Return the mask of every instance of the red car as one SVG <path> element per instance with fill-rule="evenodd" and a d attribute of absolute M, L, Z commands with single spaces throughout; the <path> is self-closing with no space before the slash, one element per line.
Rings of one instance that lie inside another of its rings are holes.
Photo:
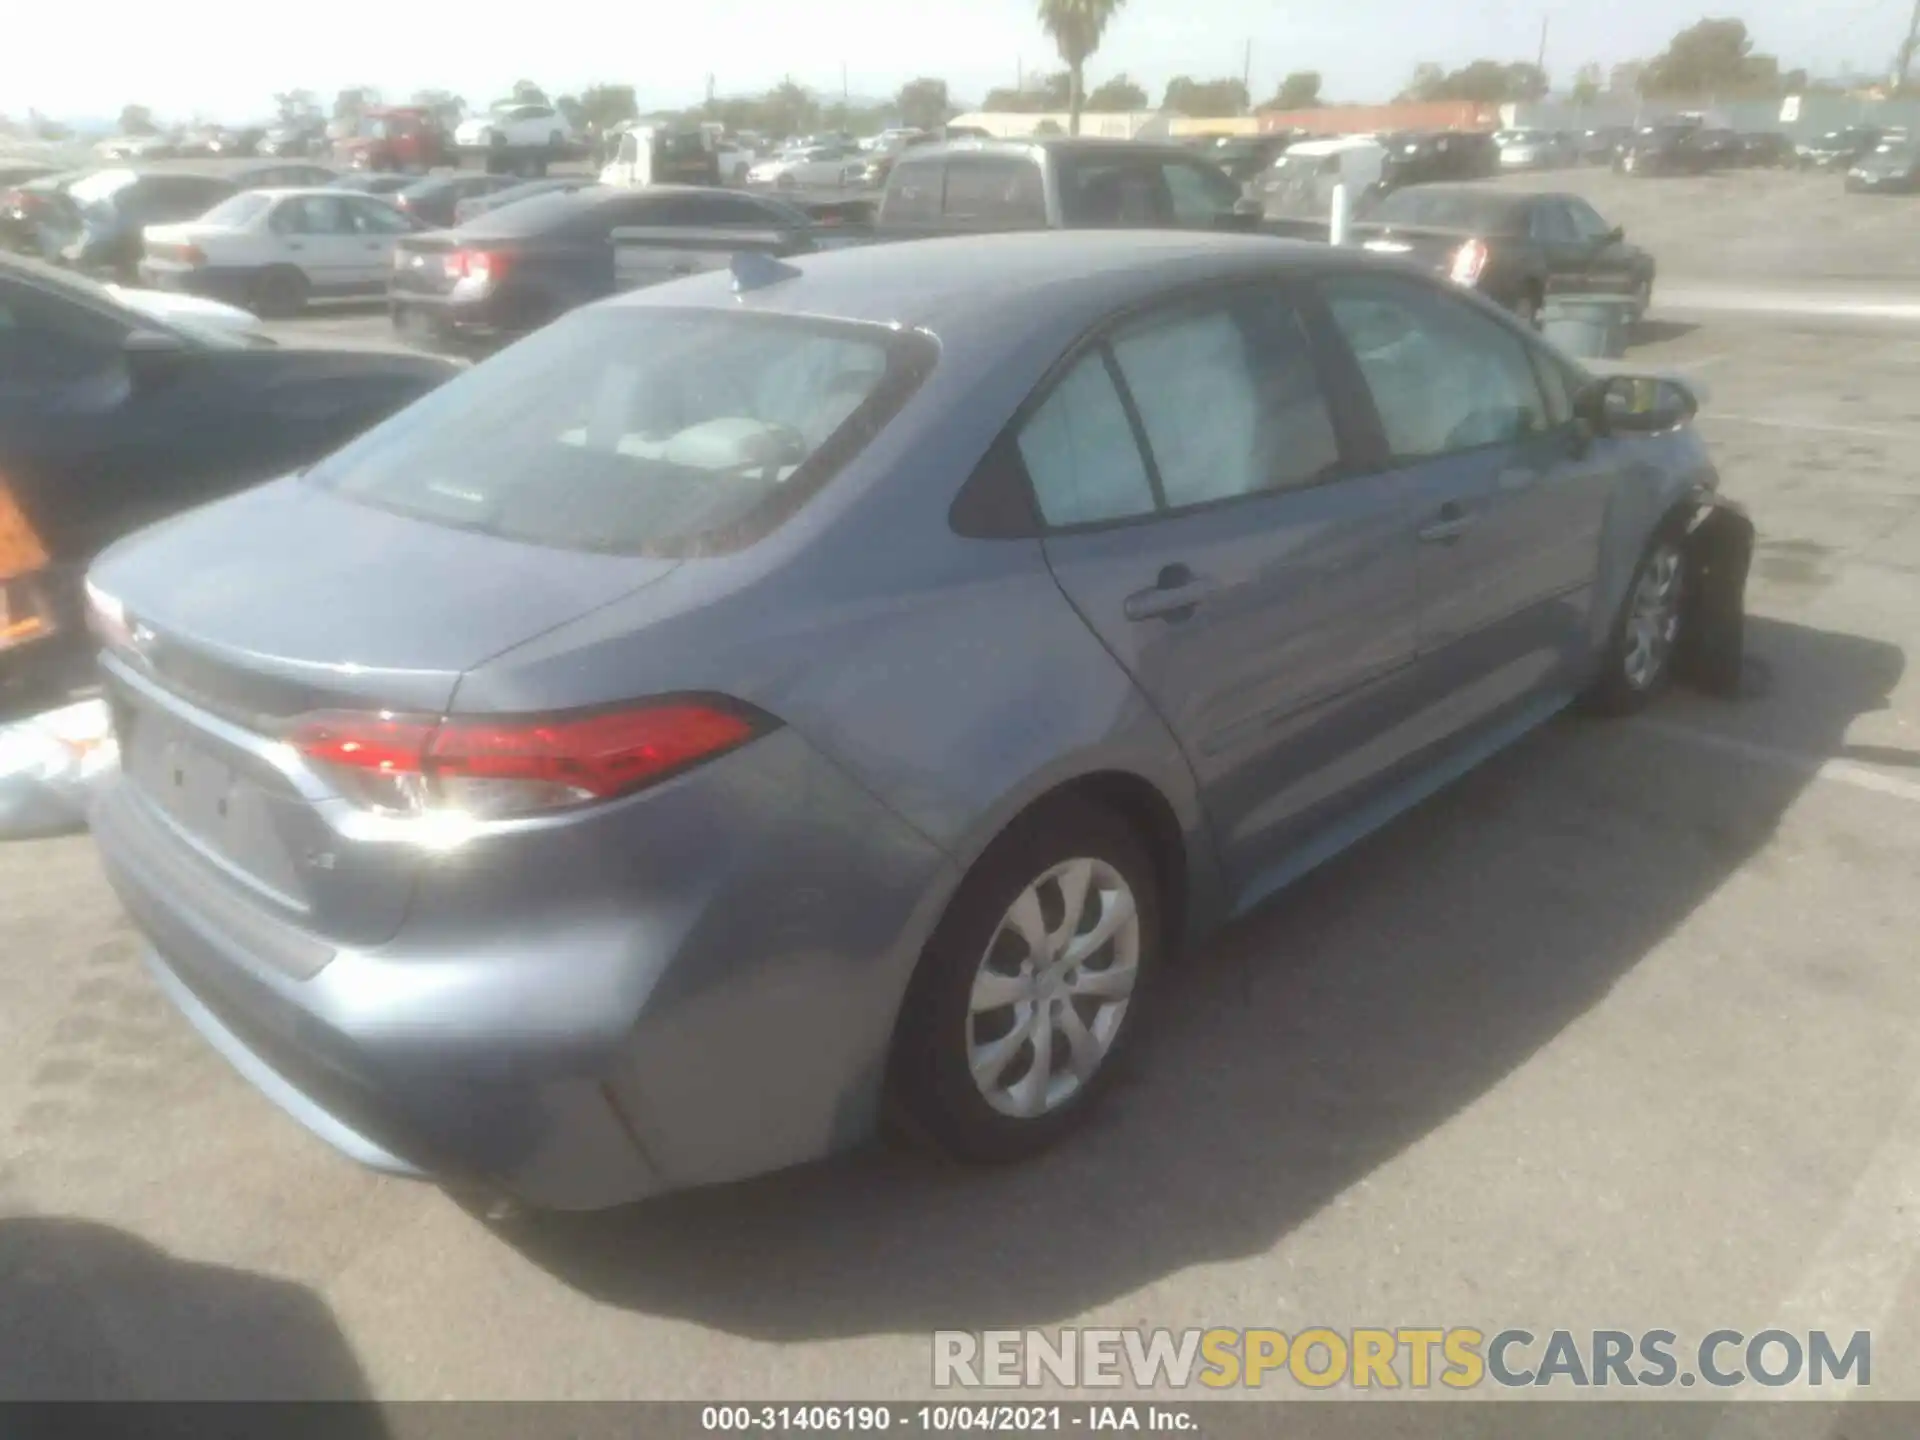
<path fill-rule="evenodd" d="M 440 165 L 458 163 L 449 135 L 430 111 L 416 107 L 387 107 L 368 110 L 359 133 L 342 145 L 342 157 L 351 168 L 378 171 L 426 171 Z"/>

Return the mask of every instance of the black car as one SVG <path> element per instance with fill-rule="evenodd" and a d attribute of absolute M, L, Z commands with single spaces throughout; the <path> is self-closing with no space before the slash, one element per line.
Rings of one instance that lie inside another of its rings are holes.
<path fill-rule="evenodd" d="M 69 183 L 59 194 L 44 229 L 53 260 L 84 272 L 103 274 L 129 283 L 135 280 L 143 251 L 142 232 L 146 226 L 193 219 L 245 187 L 226 175 L 194 169 L 123 166 L 93 171 Z"/>
<path fill-rule="evenodd" d="M 1382 181 L 1391 186 L 1485 179 L 1497 174 L 1500 167 L 1500 147 L 1491 134 L 1459 131 L 1404 133 L 1384 138 L 1382 142 L 1387 152 Z"/>
<path fill-rule="evenodd" d="M 1534 322 L 1547 299 L 1568 296 L 1616 296 L 1630 303 L 1636 320 L 1650 304 L 1656 263 L 1647 252 L 1625 242 L 1624 230 L 1609 223 L 1583 199 L 1569 194 L 1518 194 L 1503 188 L 1427 184 L 1395 190 L 1369 207 L 1363 220 L 1353 226 L 1354 237 L 1365 249 L 1424 263 Z"/>
<path fill-rule="evenodd" d="M 1920 191 L 1920 147 L 1907 140 L 1886 142 L 1873 152 L 1858 159 L 1846 174 L 1845 187 L 1848 191 L 1859 193 L 1910 194 Z"/>
<path fill-rule="evenodd" d="M 567 311 L 616 292 L 727 264 L 733 249 L 748 248 L 775 254 L 800 253 L 834 243 L 832 217 L 771 196 L 688 186 L 653 186 L 634 190 L 602 187 L 534 197 L 444 231 L 400 238 L 388 290 L 393 325 L 405 336 L 432 345 L 487 348 L 535 329 Z"/>
<path fill-rule="evenodd" d="M 1733 152 L 1723 139 L 1728 132 L 1708 131 L 1698 126 L 1675 125 L 1642 128 L 1621 145 L 1613 166 L 1622 173 L 1641 176 L 1701 174 L 1730 166 Z"/>
<path fill-rule="evenodd" d="M 265 131 L 255 147 L 257 155 L 287 158 L 305 158 L 322 156 L 328 153 L 330 146 L 326 122 L 316 119 L 272 126 Z"/>
<path fill-rule="evenodd" d="M 1631 126 L 1606 126 L 1586 130 L 1575 137 L 1574 148 L 1580 162 L 1586 164 L 1613 164 L 1621 146 L 1632 138 L 1634 132 Z"/>
<path fill-rule="evenodd" d="M 146 524 L 312 462 L 458 372 L 449 362 L 414 354 L 287 348 L 248 334 L 150 318 L 91 282 L 36 262 L 0 257 L 0 727 L 67 703 L 92 686 L 92 647 L 86 639 L 82 601 L 84 565 L 107 544 Z M 0 823 L 17 812 L 18 794 L 0 793 Z"/>
<path fill-rule="evenodd" d="M 1790 137 L 1778 132 L 1752 132 L 1741 136 L 1740 163 L 1751 168 L 1791 168 L 1798 163 L 1796 149 Z"/>
<path fill-rule="evenodd" d="M 453 224 L 463 224 L 479 215 L 541 195 L 570 193 L 597 187 L 600 183 L 595 177 L 586 175 L 550 177 L 528 181 L 460 200 L 455 207 Z"/>
<path fill-rule="evenodd" d="M 1875 151 L 1888 137 L 1883 128 L 1871 126 L 1855 126 L 1827 133 L 1798 147 L 1797 153 L 1801 167 L 1826 170 L 1846 170 L 1863 157 Z"/>
<path fill-rule="evenodd" d="M 462 172 L 454 171 L 418 179 L 397 191 L 392 197 L 395 204 L 423 225 L 432 228 L 446 228 L 455 224 L 457 206 L 461 201 L 498 192 L 524 183 L 519 177 L 475 171 Z"/>

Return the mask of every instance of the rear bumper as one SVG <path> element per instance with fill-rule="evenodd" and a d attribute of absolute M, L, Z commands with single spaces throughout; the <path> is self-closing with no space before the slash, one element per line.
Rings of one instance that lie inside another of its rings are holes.
<path fill-rule="evenodd" d="M 475 1186 L 542 1209 L 599 1209 L 685 1186 L 734 1179 L 826 1155 L 872 1134 L 894 1015 L 911 969 L 952 883 L 947 860 L 785 730 L 619 806 L 549 853 L 515 840 L 428 862 L 400 934 L 381 947 L 337 948 L 279 918 L 198 855 L 127 781 L 106 786 L 92 819 L 108 877 L 149 944 L 159 985 L 220 1054 L 286 1112 L 350 1157 L 383 1170 Z"/>

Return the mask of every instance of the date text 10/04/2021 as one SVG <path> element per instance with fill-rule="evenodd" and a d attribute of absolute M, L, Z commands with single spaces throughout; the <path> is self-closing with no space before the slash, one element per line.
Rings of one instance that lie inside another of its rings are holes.
<path fill-rule="evenodd" d="M 847 1404 L 703 1406 L 701 1413 L 701 1430 L 720 1433 L 864 1432 L 997 1433 L 1127 1432 L 1194 1433 L 1201 1428 L 1189 1407 L 1155 1404 L 1026 1405 L 979 1403 L 951 1403 L 930 1405 Z"/>

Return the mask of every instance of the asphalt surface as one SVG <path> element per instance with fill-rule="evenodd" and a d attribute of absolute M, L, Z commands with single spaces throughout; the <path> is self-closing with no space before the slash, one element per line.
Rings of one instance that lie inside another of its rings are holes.
<path fill-rule="evenodd" d="M 1731 492 L 1750 501 L 1762 537 L 1751 592 L 1752 694 L 1735 703 L 1678 693 L 1635 722 L 1557 721 L 1310 879 L 1197 956 L 1164 992 L 1153 1044 L 1092 1126 L 1064 1149 L 1018 1169 L 965 1172 L 887 1151 L 601 1216 L 490 1227 L 435 1190 L 360 1172 L 288 1121 L 215 1058 L 156 996 L 84 837 L 0 849 L 0 1396 L 917 1397 L 930 1389 L 930 1329 L 1013 1325 L 1450 1326 L 1758 1331 L 1771 1325 L 1873 1332 L 1872 1396 L 1920 1398 L 1920 981 L 1920 689 L 1906 661 L 1920 637 L 1920 324 L 1828 314 L 1765 315 L 1748 306 L 1665 309 L 1638 354 L 1709 383 L 1704 426 Z M 384 318 L 363 314 L 300 322 L 299 332 L 383 344 Z"/>

